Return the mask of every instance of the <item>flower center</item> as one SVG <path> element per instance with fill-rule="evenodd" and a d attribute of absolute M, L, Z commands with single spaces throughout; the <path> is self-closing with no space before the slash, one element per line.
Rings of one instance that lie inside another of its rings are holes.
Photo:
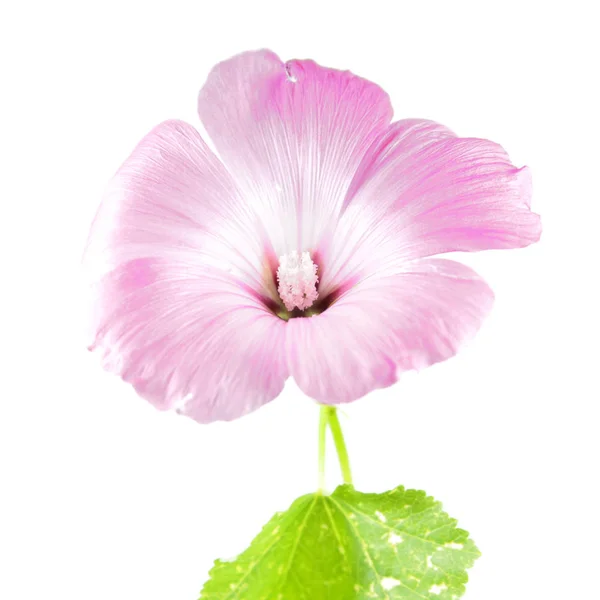
<path fill-rule="evenodd" d="M 293 251 L 279 258 L 279 266 L 277 270 L 278 293 L 286 308 L 290 312 L 296 308 L 304 310 L 312 306 L 318 296 L 316 285 L 318 281 L 317 272 L 317 266 L 312 260 L 309 253 Z"/>

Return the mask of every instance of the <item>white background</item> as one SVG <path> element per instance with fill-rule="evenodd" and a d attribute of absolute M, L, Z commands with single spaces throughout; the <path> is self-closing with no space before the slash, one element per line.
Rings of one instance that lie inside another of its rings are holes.
<path fill-rule="evenodd" d="M 429 491 L 471 532 L 484 554 L 472 572 L 466 600 L 597 599 L 600 523 L 598 511 L 598 308 L 599 149 L 598 34 L 591 2 L 488 3 L 318 2 L 103 2 L 26 2 L 2 9 L 1 22 L 1 341 L 2 358 L 0 541 L 0 597 L 7 600 L 195 600 L 214 558 L 235 556 L 273 513 L 315 487 L 317 407 L 291 384 L 274 403 L 235 423 L 201 426 L 184 418 L 155 411 L 116 378 L 105 374 L 85 348 L 78 268 L 87 230 L 106 183 L 140 138 L 157 123 L 172 116 L 197 124 L 196 95 L 212 65 L 240 51 L 268 46 L 285 59 L 310 57 L 325 65 L 349 69 L 380 84 L 391 95 L 397 117 L 425 117 L 443 122 L 463 136 L 488 137 L 504 145 L 517 165 L 529 164 L 534 176 L 534 209 L 542 214 L 545 232 L 539 245 L 520 251 L 489 252 L 462 257 L 488 280 L 498 296 L 495 309 L 475 341 L 458 356 L 344 408 L 343 420 L 358 489 L 379 492 L 400 484 Z M 339 479 L 333 456 L 328 475 L 331 486 Z"/>

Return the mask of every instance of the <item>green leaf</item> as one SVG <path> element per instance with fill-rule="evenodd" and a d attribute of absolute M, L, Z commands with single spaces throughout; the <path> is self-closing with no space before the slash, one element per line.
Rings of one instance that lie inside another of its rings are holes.
<path fill-rule="evenodd" d="M 350 600 L 395 599 L 418 600 L 455 600 L 464 593 L 467 580 L 466 570 L 472 566 L 479 553 L 467 532 L 456 527 L 456 521 L 443 512 L 441 504 L 421 491 L 405 490 L 402 486 L 379 495 L 357 492 L 351 485 L 342 485 L 331 495 L 313 494 L 299 497 L 285 513 L 277 513 L 243 553 L 232 561 L 216 561 L 201 594 L 201 600 Z"/>

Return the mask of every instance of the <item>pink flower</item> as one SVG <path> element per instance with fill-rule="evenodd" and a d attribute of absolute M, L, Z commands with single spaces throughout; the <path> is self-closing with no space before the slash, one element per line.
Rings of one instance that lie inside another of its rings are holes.
<path fill-rule="evenodd" d="M 269 50 L 238 55 L 214 67 L 199 96 L 199 115 L 222 160 L 211 151 L 197 130 L 182 121 L 161 123 L 143 139 L 114 177 L 93 224 L 86 253 L 89 264 L 102 269 L 95 284 L 94 339 L 91 347 L 100 351 L 106 368 L 116 372 L 156 407 L 180 412 L 201 422 L 235 419 L 277 397 L 289 375 L 311 397 L 323 403 L 351 402 L 374 389 L 391 385 L 402 371 L 424 367 L 453 356 L 462 342 L 476 332 L 494 300 L 490 288 L 473 270 L 457 262 L 430 257 L 444 252 L 523 247 L 540 239 L 540 218 L 529 210 L 531 188 L 529 170 L 515 168 L 502 148 L 487 140 L 456 137 L 448 128 L 430 121 L 414 119 L 393 122 L 389 97 L 376 85 L 346 72 L 324 68 L 309 60 L 284 63 Z"/>

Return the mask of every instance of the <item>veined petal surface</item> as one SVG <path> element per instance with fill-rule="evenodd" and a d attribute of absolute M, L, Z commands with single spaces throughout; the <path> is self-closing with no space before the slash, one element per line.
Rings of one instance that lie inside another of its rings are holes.
<path fill-rule="evenodd" d="M 447 252 L 522 247 L 538 241 L 541 231 L 540 216 L 530 211 L 531 179 L 528 168 L 517 169 L 500 146 L 487 140 L 471 138 L 458 138 L 447 128 L 431 121 L 410 119 L 396 122 L 373 144 L 365 155 L 346 198 L 334 235 L 323 241 L 321 254 L 327 257 L 327 270 L 322 273 L 320 292 L 325 294 L 340 286 L 348 286 L 379 270 L 389 271 L 400 268 L 405 261 Z"/>
<path fill-rule="evenodd" d="M 241 54 L 214 67 L 199 95 L 199 114 L 208 133 L 247 201 L 254 207 L 271 239 L 275 257 L 294 251 L 314 251 L 326 231 L 337 217 L 356 171 L 368 148 L 386 128 L 391 120 L 392 110 L 387 94 L 376 85 L 345 71 L 324 68 L 309 60 L 294 60 L 284 64 L 273 52 L 264 50 Z"/>
<path fill-rule="evenodd" d="M 493 304 L 493 293 L 484 281 L 471 269 L 459 263 L 443 259 L 421 259 L 405 264 L 402 270 L 390 275 L 374 275 L 365 279 L 344 294 L 322 314 L 308 318 L 291 319 L 288 325 L 286 340 L 290 373 L 304 392 L 321 403 L 332 404 L 353 401 L 374 389 L 392 385 L 402 371 L 420 369 L 453 356 L 461 344 L 473 336 Z"/>

